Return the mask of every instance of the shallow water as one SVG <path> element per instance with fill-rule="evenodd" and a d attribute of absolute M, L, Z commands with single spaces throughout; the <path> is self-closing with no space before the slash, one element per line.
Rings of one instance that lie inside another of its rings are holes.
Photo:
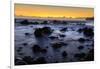
<path fill-rule="evenodd" d="M 83 43 L 81 43 L 77 40 L 80 38 L 87 38 L 82 34 L 84 33 L 78 33 L 77 30 L 81 28 L 88 27 L 93 28 L 93 26 L 88 24 L 89 25 L 65 25 L 61 24 L 59 25 L 35 25 L 19 26 L 15 26 L 15 57 L 18 58 L 18 57 L 23 58 L 25 56 L 30 56 L 34 58 L 41 57 L 45 57 L 45 58 L 48 63 L 61 62 L 65 62 L 78 61 L 78 59 L 73 56 L 77 53 L 86 53 L 91 49 L 94 47 L 90 45 L 93 43 L 93 39 L 90 40 L 92 41 L 88 41 L 87 43 L 87 41 Z M 46 36 L 41 38 L 37 38 L 34 36 L 34 32 L 36 28 L 42 28 L 45 27 L 52 27 L 50 28 L 54 30 L 52 34 L 50 35 L 49 36 L 57 36 L 58 38 L 59 39 L 50 40 L 52 39 L 48 38 L 48 36 Z M 32 52 L 32 49 L 31 49 L 33 45 L 34 45 L 37 44 L 42 48 L 44 48 L 48 47 L 47 49 L 47 53 L 43 54 L 44 53 L 39 53 L 37 54 Z M 58 49 L 53 49 L 52 47 L 52 43 L 56 43 L 57 42 L 63 42 L 67 44 L 68 45 L 65 45 Z M 61 54 L 64 51 L 66 51 L 68 55 L 67 58 L 63 58 Z M 67 27 L 67 31 L 63 32 L 59 31 L 63 28 L 64 28 Z M 80 46 L 84 46 L 84 49 L 83 50 L 79 50 L 78 47 Z M 63 34 L 66 36 L 64 37 L 60 37 L 59 34 Z M 20 48 L 18 47 L 22 47 L 21 51 L 20 52 L 16 51 Z M 28 44 L 27 46 L 23 46 L 23 43 L 27 43 Z M 25 33 L 29 33 L 29 35 L 25 35 Z M 23 53 L 21 56 L 20 53 Z M 89 45 L 91 46 L 86 46 Z"/>

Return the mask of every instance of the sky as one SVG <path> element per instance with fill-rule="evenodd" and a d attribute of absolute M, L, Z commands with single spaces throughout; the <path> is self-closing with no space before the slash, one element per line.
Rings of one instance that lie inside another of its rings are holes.
<path fill-rule="evenodd" d="M 89 8 L 75 7 L 71 7 L 65 6 L 67 7 L 61 6 L 56 6 L 42 5 L 27 4 L 21 4 L 15 3 L 14 8 L 14 15 L 17 16 L 24 16 L 35 17 L 33 16 L 40 17 L 70 17 L 74 18 L 83 17 L 94 17 L 94 9 L 93 8 Z"/>

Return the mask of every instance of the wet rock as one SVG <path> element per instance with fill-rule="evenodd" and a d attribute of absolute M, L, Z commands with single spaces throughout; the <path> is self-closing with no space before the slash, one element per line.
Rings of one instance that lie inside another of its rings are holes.
<path fill-rule="evenodd" d="M 17 52 L 20 52 L 23 48 L 24 47 L 18 47 Z"/>
<path fill-rule="evenodd" d="M 47 24 L 49 22 L 47 21 L 43 21 L 42 24 Z"/>
<path fill-rule="evenodd" d="M 46 53 L 47 51 L 47 49 L 41 49 L 41 51 L 42 53 Z"/>
<path fill-rule="evenodd" d="M 28 64 L 33 64 L 33 58 L 30 56 L 26 56 L 23 58 L 23 62 L 24 61 Z"/>
<path fill-rule="evenodd" d="M 87 28 L 87 27 L 83 29 L 84 36 L 89 37 L 93 37 L 94 35 L 93 29 L 91 28 Z"/>
<path fill-rule="evenodd" d="M 63 46 L 67 46 L 68 44 L 63 42 L 59 42 L 60 45 Z"/>
<path fill-rule="evenodd" d="M 22 61 L 17 61 L 16 60 L 15 65 L 27 65 L 27 63 L 26 62 L 21 60 Z"/>
<path fill-rule="evenodd" d="M 24 55 L 24 53 L 17 53 L 20 55 Z"/>
<path fill-rule="evenodd" d="M 68 53 L 67 55 L 66 51 L 63 51 L 62 53 L 62 57 L 65 57 L 63 58 L 67 57 Z"/>
<path fill-rule="evenodd" d="M 59 37 L 53 36 L 49 36 L 49 37 L 51 40 L 56 39 Z"/>
<path fill-rule="evenodd" d="M 58 35 L 61 37 L 66 37 L 66 35 L 62 34 Z"/>
<path fill-rule="evenodd" d="M 55 43 L 51 46 L 55 49 L 63 47 L 62 46 L 62 45 L 58 43 Z"/>
<path fill-rule="evenodd" d="M 52 32 L 51 28 L 49 27 L 43 27 L 42 30 L 43 33 L 47 34 L 51 34 Z"/>
<path fill-rule="evenodd" d="M 93 61 L 94 59 L 94 49 L 91 49 L 88 53 L 84 60 L 87 61 Z"/>
<path fill-rule="evenodd" d="M 41 47 L 40 49 L 39 45 L 35 45 L 32 47 L 32 51 L 35 53 L 37 53 L 41 52 Z"/>
<path fill-rule="evenodd" d="M 47 62 L 44 57 L 40 57 L 33 61 L 34 64 L 42 64 L 47 63 Z"/>
<path fill-rule="evenodd" d="M 24 47 L 25 46 L 29 45 L 27 43 L 23 43 Z"/>
<path fill-rule="evenodd" d="M 25 33 L 25 36 L 29 36 L 31 34 L 29 33 Z"/>
<path fill-rule="evenodd" d="M 43 36 L 42 31 L 42 29 L 41 28 L 37 28 L 34 33 L 35 37 L 42 37 Z"/>
<path fill-rule="evenodd" d="M 23 48 L 24 47 L 19 47 L 17 48 L 21 50 Z"/>
<path fill-rule="evenodd" d="M 17 52 L 20 52 L 21 50 L 22 49 L 18 49 Z"/>
<path fill-rule="evenodd" d="M 25 25 L 29 25 L 29 24 L 28 20 L 24 20 L 20 22 L 20 24 Z"/>
<path fill-rule="evenodd" d="M 80 50 L 84 49 L 84 46 L 79 46 L 78 49 Z"/>
<path fill-rule="evenodd" d="M 62 28 L 60 31 L 64 32 L 67 31 L 67 28 Z"/>
<path fill-rule="evenodd" d="M 80 38 L 77 40 L 81 43 L 84 43 L 85 41 L 85 39 L 84 38 Z"/>
<path fill-rule="evenodd" d="M 84 58 L 86 54 L 84 53 L 78 53 L 73 56 L 79 60 L 83 59 Z"/>
<path fill-rule="evenodd" d="M 15 58 L 15 65 L 26 65 L 27 63 L 20 58 Z"/>
<path fill-rule="evenodd" d="M 44 27 L 42 28 L 37 28 L 34 33 L 35 36 L 37 37 L 41 37 L 45 35 L 48 35 L 52 33 L 52 31 L 50 27 Z"/>
<path fill-rule="evenodd" d="M 83 28 L 82 30 L 81 28 L 77 30 L 77 32 L 82 33 L 83 32 Z"/>

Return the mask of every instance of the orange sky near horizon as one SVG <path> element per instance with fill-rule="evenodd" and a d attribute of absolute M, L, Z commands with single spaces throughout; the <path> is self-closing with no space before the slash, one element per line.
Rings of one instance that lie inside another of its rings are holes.
<path fill-rule="evenodd" d="M 15 4 L 14 11 L 15 16 L 29 16 L 44 17 L 70 17 L 74 18 L 81 17 L 94 17 L 94 9 L 92 8 L 88 8 L 74 7 L 69 7 L 65 6 L 67 7 L 55 6 L 42 5 L 38 5 L 26 4 Z"/>

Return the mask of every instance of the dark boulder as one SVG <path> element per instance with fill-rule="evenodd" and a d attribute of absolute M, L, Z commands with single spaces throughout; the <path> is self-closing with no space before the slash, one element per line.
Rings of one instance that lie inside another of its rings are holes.
<path fill-rule="evenodd" d="M 47 51 L 47 49 L 41 49 L 41 51 L 42 53 L 46 53 Z"/>
<path fill-rule="evenodd" d="M 63 58 L 67 57 L 68 53 L 67 55 L 66 51 L 63 51 L 62 53 L 62 57 L 65 57 Z"/>
<path fill-rule="evenodd" d="M 34 64 L 42 64 L 47 63 L 47 62 L 44 57 L 40 57 L 33 61 Z"/>
<path fill-rule="evenodd" d="M 80 38 L 77 40 L 81 43 L 84 43 L 85 41 L 85 39 L 84 38 Z"/>
<path fill-rule="evenodd" d="M 41 52 L 41 49 L 39 45 L 35 45 L 32 47 L 32 51 L 35 53 L 37 53 Z"/>
<path fill-rule="evenodd" d="M 42 37 L 43 36 L 42 31 L 42 29 L 41 28 L 37 28 L 34 33 L 35 37 Z"/>
<path fill-rule="evenodd" d="M 94 35 L 93 29 L 91 28 L 86 28 L 88 27 L 84 28 L 83 27 L 83 32 L 84 36 L 89 37 L 93 37 Z"/>
<path fill-rule="evenodd" d="M 87 61 L 94 61 L 94 49 L 91 49 L 88 53 L 84 60 Z"/>
<path fill-rule="evenodd" d="M 23 58 L 23 62 L 24 61 L 28 64 L 33 64 L 33 58 L 30 56 L 26 56 Z"/>
<path fill-rule="evenodd" d="M 61 37 L 66 37 L 66 35 L 62 34 L 58 35 Z"/>
<path fill-rule="evenodd" d="M 80 61 L 83 60 L 86 55 L 85 53 L 77 53 L 73 56 L 76 58 Z"/>
<path fill-rule="evenodd" d="M 80 50 L 84 49 L 84 46 L 79 46 L 78 49 Z"/>
<path fill-rule="evenodd" d="M 29 36 L 31 34 L 29 33 L 25 33 L 25 36 Z"/>
<path fill-rule="evenodd" d="M 20 24 L 25 25 L 29 25 L 29 24 L 28 20 L 24 20 L 20 22 Z"/>
<path fill-rule="evenodd" d="M 49 37 L 51 40 L 56 39 L 59 37 L 53 36 L 49 36 Z"/>
<path fill-rule="evenodd" d="M 23 46 L 27 46 L 29 44 L 27 43 L 23 43 Z"/>
<path fill-rule="evenodd" d="M 62 46 L 62 45 L 58 43 L 55 43 L 51 46 L 55 49 L 63 47 Z"/>
<path fill-rule="evenodd" d="M 44 27 L 42 28 L 37 28 L 34 33 L 35 36 L 37 37 L 41 37 L 45 35 L 49 35 L 53 32 L 52 31 L 50 27 Z"/>
<path fill-rule="evenodd" d="M 64 32 L 67 31 L 67 28 L 62 28 L 60 31 Z"/>

